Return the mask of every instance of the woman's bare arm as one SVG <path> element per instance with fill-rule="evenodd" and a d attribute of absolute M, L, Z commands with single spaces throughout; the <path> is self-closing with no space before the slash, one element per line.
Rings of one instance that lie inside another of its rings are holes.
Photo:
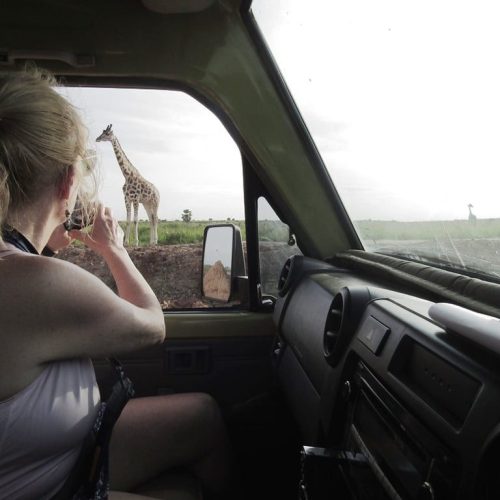
<path fill-rule="evenodd" d="M 71 231 L 70 235 L 83 242 L 89 247 L 104 258 L 109 268 L 117 286 L 119 296 L 132 304 L 145 308 L 150 308 L 154 311 L 160 308 L 157 298 L 147 282 L 134 265 L 123 245 L 123 232 L 117 222 L 113 217 L 110 209 L 99 204 L 91 233 L 89 234 L 78 231 Z"/>
<path fill-rule="evenodd" d="M 130 351 L 162 341 L 165 335 L 164 317 L 159 302 L 148 284 L 133 264 L 122 243 L 122 233 L 108 209 L 100 207 L 91 235 L 72 232 L 71 236 L 80 238 L 91 248 L 102 255 L 109 267 L 117 284 L 118 296 L 93 275 L 74 265 L 57 259 L 31 257 L 22 255 L 14 258 L 20 264 L 10 267 L 5 278 L 18 289 L 12 298 L 10 294 L 3 299 L 11 303 L 3 323 L 4 332 L 10 331 L 10 335 L 2 335 L 3 341 L 12 344 L 8 350 L 15 356 L 16 349 L 25 358 L 40 363 L 57 359 L 82 356 L 103 357 Z M 24 314 L 19 314 L 21 308 Z"/>

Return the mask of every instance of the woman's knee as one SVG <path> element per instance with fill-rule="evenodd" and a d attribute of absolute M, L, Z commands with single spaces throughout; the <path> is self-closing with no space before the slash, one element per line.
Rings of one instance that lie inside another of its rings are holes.
<path fill-rule="evenodd" d="M 210 394 L 206 393 L 193 393 L 193 398 L 195 398 L 195 402 L 198 412 L 201 416 L 209 421 L 220 421 L 222 417 L 219 405 L 216 401 Z"/>
<path fill-rule="evenodd" d="M 193 393 L 190 395 L 192 398 L 192 410 L 196 428 L 197 428 L 210 439 L 221 439 L 221 434 L 225 434 L 225 428 L 220 408 L 216 400 L 210 395 L 206 393 Z"/>

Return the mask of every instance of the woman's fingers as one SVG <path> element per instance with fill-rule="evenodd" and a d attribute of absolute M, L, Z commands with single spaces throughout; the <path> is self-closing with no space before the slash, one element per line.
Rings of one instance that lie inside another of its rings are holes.
<path fill-rule="evenodd" d="M 114 247 L 123 247 L 124 234 L 116 219 L 113 216 L 112 209 L 99 203 L 96 208 L 96 214 L 91 232 L 87 233 L 79 231 L 72 231 L 71 236 L 85 244 L 95 251 L 99 252 L 106 251 L 106 249 Z"/>
<path fill-rule="evenodd" d="M 60 223 L 53 232 L 47 243 L 47 245 L 52 251 L 56 252 L 70 245 L 72 241 L 71 237 L 66 230 L 64 226 Z"/>
<path fill-rule="evenodd" d="M 116 230 L 118 241 L 120 244 L 121 247 L 123 244 L 125 234 L 122 228 L 119 224 L 117 224 L 117 228 Z"/>
<path fill-rule="evenodd" d="M 70 238 L 80 241 L 84 243 L 88 240 L 88 234 L 76 229 L 68 232 Z"/>

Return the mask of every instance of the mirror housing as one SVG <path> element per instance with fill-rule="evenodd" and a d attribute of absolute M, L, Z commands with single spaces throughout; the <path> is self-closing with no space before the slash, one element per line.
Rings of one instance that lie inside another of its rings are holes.
<path fill-rule="evenodd" d="M 248 285 L 241 233 L 239 228 L 233 224 L 220 224 L 206 226 L 204 231 L 201 286 L 202 297 L 224 303 L 232 301 L 247 302 L 248 292 Z"/>

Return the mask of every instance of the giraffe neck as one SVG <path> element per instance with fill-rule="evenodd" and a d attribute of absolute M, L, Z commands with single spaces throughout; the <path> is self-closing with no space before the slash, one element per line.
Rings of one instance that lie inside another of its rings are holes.
<path fill-rule="evenodd" d="M 111 141 L 116 158 L 124 176 L 127 178 L 131 176 L 137 176 L 138 172 L 136 169 L 128 159 L 123 150 L 117 138 L 115 137 Z"/>

